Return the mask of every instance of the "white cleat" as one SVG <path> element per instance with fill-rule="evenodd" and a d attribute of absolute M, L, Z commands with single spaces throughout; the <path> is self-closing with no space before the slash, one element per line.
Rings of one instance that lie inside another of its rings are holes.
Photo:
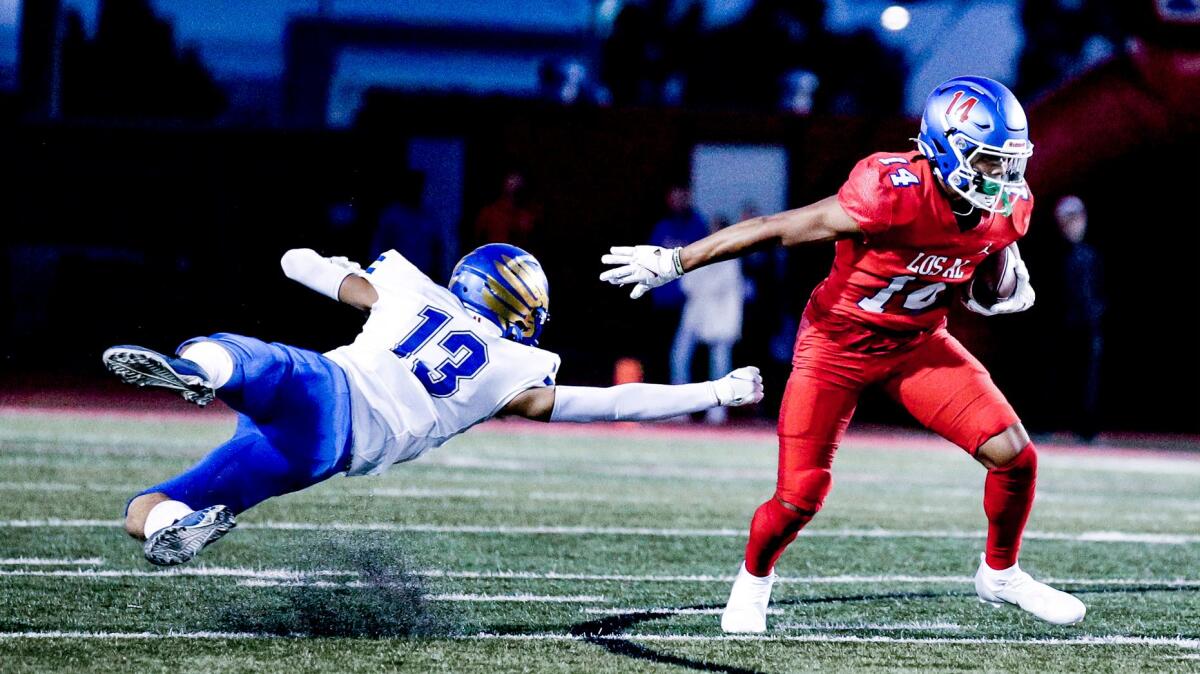
<path fill-rule="evenodd" d="M 733 585 L 728 602 L 721 619 L 721 629 L 727 633 L 761 633 L 766 631 L 766 618 L 772 587 L 777 577 L 773 572 L 765 577 L 758 577 L 749 573 L 743 561 Z"/>
<path fill-rule="evenodd" d="M 1086 606 L 1077 598 L 1033 579 L 1028 573 L 1021 571 L 1018 565 L 1002 571 L 993 570 L 986 564 L 985 556 L 981 554 L 981 562 L 975 577 L 975 585 L 980 601 L 997 607 L 1007 603 L 1016 605 L 1043 620 L 1056 625 L 1073 625 L 1082 621 L 1086 613 Z"/>

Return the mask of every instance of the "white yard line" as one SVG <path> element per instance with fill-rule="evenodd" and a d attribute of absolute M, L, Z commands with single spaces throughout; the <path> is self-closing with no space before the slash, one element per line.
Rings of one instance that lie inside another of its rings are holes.
<path fill-rule="evenodd" d="M 634 494 L 602 494 L 573 491 L 554 492 L 542 491 L 521 492 L 519 486 L 507 491 L 461 487 L 421 487 L 409 486 L 324 491 L 307 496 L 329 500 L 358 497 L 364 498 L 438 499 L 445 498 L 480 499 L 508 499 L 573 503 L 658 504 L 707 499 L 696 494 L 649 496 Z M 119 484 L 3 481 L 0 485 L 1 491 L 87 492 L 133 494 L 142 490 L 144 486 Z M 1194 515 L 1179 513 L 1172 516 L 1177 520 L 1200 521 L 1200 501 L 1162 497 L 1150 499 L 1154 508 L 1197 511 Z M 890 512 L 896 508 L 892 504 L 855 502 L 845 497 L 826 505 L 827 510 Z M 1038 493 L 1038 501 L 1092 502 L 1112 506 L 1111 499 L 1097 498 L 1085 495 Z M 1107 521 L 1162 522 L 1161 513 L 1112 512 L 1104 514 Z M 965 506 L 942 505 L 909 505 L 906 511 L 925 514 L 961 514 Z M 938 491 L 944 495 L 964 496 L 974 499 L 981 493 L 976 489 L 950 488 Z M 1066 512 L 1049 515 L 1067 517 Z M 969 507 L 979 507 L 973 501 Z"/>
<path fill-rule="evenodd" d="M 24 632 L 0 632 L 0 639 L 112 639 L 129 640 L 174 638 L 189 639 L 251 639 L 272 638 L 277 636 L 265 633 L 237 632 L 215 632 L 211 631 L 154 633 L 150 632 L 96 632 L 74 631 L 47 631 L 43 632 L 28 631 Z"/>
<path fill-rule="evenodd" d="M 241 585 L 255 587 L 266 587 L 294 585 L 327 586 L 343 585 L 354 587 L 371 585 L 355 581 L 337 583 L 313 579 L 332 578 L 353 578 L 359 575 L 357 571 L 332 569 L 301 570 L 293 569 L 261 569 L 209 566 L 185 566 L 159 570 L 131 569 L 0 569 L 0 577 L 44 577 L 102 579 L 112 578 L 221 577 L 242 579 Z M 735 577 L 731 575 L 662 575 L 594 574 L 518 571 L 466 571 L 426 569 L 410 572 L 417 577 L 469 580 L 515 580 L 601 582 L 691 583 L 730 583 Z M 781 576 L 777 582 L 785 584 L 806 585 L 908 584 L 967 584 L 973 581 L 972 576 L 928 575 L 835 575 L 831 576 Z M 1065 585 L 1126 586 L 1173 588 L 1200 587 L 1200 579 L 1094 578 L 1042 578 L 1048 583 Z"/>
<path fill-rule="evenodd" d="M 698 537 L 741 538 L 746 535 L 743 528 L 728 529 L 558 526 L 458 525 L 330 522 L 326 523 L 265 521 L 240 524 L 243 529 L 306 531 L 382 531 L 388 532 L 590 536 L 605 535 L 679 538 Z M 1194 534 L 1093 531 L 1078 533 L 1029 531 L 1023 537 L 1028 540 L 1051 540 L 1077 542 L 1180 545 L 1200 543 L 1200 535 Z M 805 529 L 804 537 L 840 538 L 982 539 L 985 531 L 937 530 L 892 530 L 879 528 L 863 529 L 816 529 Z M 73 519 L 0 520 L 0 528 L 79 528 L 120 526 L 119 520 Z"/>
<path fill-rule="evenodd" d="M 937 621 L 915 621 L 911 622 L 891 623 L 791 623 L 787 622 L 779 623 L 775 626 L 775 630 L 784 631 L 794 630 L 799 631 L 844 631 L 853 630 L 876 631 L 927 630 L 932 631 L 960 631 L 964 629 L 962 626 L 952 623 Z"/>
<path fill-rule="evenodd" d="M 89 483 L 85 484 L 73 483 L 45 482 L 0 482 L 0 490 L 9 491 L 62 492 L 70 492 L 85 491 L 109 493 L 123 493 L 134 494 L 139 492 L 145 487 L 130 485 L 116 485 Z"/>
<path fill-rule="evenodd" d="M 83 558 L 69 559 L 47 558 L 35 558 L 19 557 L 17 558 L 0 558 L 0 566 L 99 566 L 104 564 L 105 560 L 101 558 Z"/>
<path fill-rule="evenodd" d="M 403 488 L 380 488 L 349 490 L 345 492 L 329 492 L 322 495 L 329 497 L 352 496 L 394 498 L 461 498 L 478 499 L 519 496 L 519 494 L 504 494 L 491 490 L 464 488 L 427 488 L 405 487 Z"/>
<path fill-rule="evenodd" d="M 926 637 L 900 637 L 877 635 L 865 636 L 822 634 L 782 635 L 689 635 L 621 634 L 590 636 L 551 633 L 519 634 L 480 633 L 450 638 L 454 640 L 538 641 L 579 642 L 589 640 L 627 640 L 648 643 L 770 642 L 785 643 L 803 642 L 834 643 L 932 645 L 1092 646 L 1124 646 L 1169 647 L 1184 649 L 1200 649 L 1200 639 L 1171 637 L 1145 637 L 1120 635 L 1053 638 Z M 87 639 L 110 640 L 185 639 L 273 639 L 282 637 L 272 633 L 202 631 L 153 633 L 148 632 L 24 631 L 20 632 L 0 632 L 0 639 Z"/>
<path fill-rule="evenodd" d="M 481 633 L 458 638 L 469 640 L 542 641 L 624 640 L 667 643 L 742 642 L 804 642 L 939 645 L 1012 645 L 1081 646 L 1111 645 L 1122 646 L 1160 646 L 1193 649 L 1200 649 L 1200 639 L 1171 637 L 1145 637 L 1120 635 L 1104 636 L 1084 636 L 1065 638 L 1034 638 L 1030 639 L 977 637 L 933 637 L 929 638 L 911 637 L 835 635 L 819 634 L 788 635 L 746 634 L 724 635 L 659 635 L 617 634 L 592 637 L 551 633 L 529 634 L 503 634 Z"/>
<path fill-rule="evenodd" d="M 641 608 L 637 607 L 615 608 L 604 608 L 588 607 L 580 610 L 583 614 L 598 615 L 621 615 L 638 613 L 668 616 L 679 615 L 720 615 L 724 609 L 720 608 L 677 608 L 659 607 Z M 776 615 L 783 612 L 778 609 L 770 608 L 767 613 Z"/>
<path fill-rule="evenodd" d="M 450 594 L 436 594 L 426 595 L 425 598 L 432 601 L 459 602 L 522 602 L 545 603 L 583 603 L 604 602 L 608 601 L 604 596 L 590 595 L 541 595 L 523 594 L 501 595 L 473 594 L 452 593 Z"/>
<path fill-rule="evenodd" d="M 440 602 L 526 603 L 603 603 L 609 601 L 603 595 L 535 595 L 524 592 L 508 595 L 469 594 L 471 592 L 449 592 L 449 594 L 440 594 L 422 595 L 425 601 Z M 378 584 L 355 579 L 345 583 L 335 583 L 328 580 L 276 580 L 261 580 L 252 578 L 245 580 L 239 580 L 238 585 L 248 588 L 378 588 Z"/>
<path fill-rule="evenodd" d="M 358 574 L 353 571 L 325 570 L 303 571 L 284 569 L 267 569 L 261 570 L 241 568 L 211 567 L 198 566 L 155 570 L 129 569 L 109 569 L 55 570 L 0 569 L 0 577 L 9 576 L 103 579 L 114 578 L 209 577 L 245 578 L 281 582 L 303 581 L 308 578 L 329 576 L 338 577 L 351 577 Z"/>

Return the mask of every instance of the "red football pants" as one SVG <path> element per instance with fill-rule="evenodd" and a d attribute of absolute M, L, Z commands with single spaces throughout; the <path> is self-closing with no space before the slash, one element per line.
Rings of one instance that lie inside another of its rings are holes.
<path fill-rule="evenodd" d="M 919 338 L 912 346 L 887 353 L 863 353 L 840 346 L 817 327 L 805 321 L 797 340 L 792 372 L 785 391 L 778 424 L 779 454 L 777 487 L 774 498 L 760 506 L 753 519 L 746 557 L 747 570 L 756 575 L 767 575 L 786 546 L 821 507 L 832 484 L 831 469 L 833 458 L 865 386 L 879 384 L 923 425 L 974 455 L 979 446 L 1019 421 L 1017 415 L 991 379 L 983 365 L 943 328 Z M 1013 561 L 1032 495 L 1033 471 L 1025 471 L 1027 485 L 1006 485 L 1016 506 L 993 509 L 1009 518 L 1021 517 L 1019 526 L 1001 526 L 1004 537 L 1018 540 L 996 542 L 1013 550 Z M 1032 456 L 1032 446 L 1025 449 Z"/>

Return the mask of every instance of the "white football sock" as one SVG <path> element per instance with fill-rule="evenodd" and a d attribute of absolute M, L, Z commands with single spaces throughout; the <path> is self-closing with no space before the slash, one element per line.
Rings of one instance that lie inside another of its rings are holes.
<path fill-rule="evenodd" d="M 232 376 L 234 367 L 232 356 L 226 349 L 216 342 L 206 340 L 193 343 L 185 347 L 180 354 L 180 357 L 193 361 L 201 367 L 208 376 L 209 382 L 214 389 L 218 389 L 230 380 Z"/>
<path fill-rule="evenodd" d="M 155 533 L 191 513 L 193 509 L 183 502 L 172 500 L 166 500 L 155 505 L 147 515 L 144 526 L 144 534 L 147 539 Z"/>
<path fill-rule="evenodd" d="M 988 577 L 994 580 L 1003 581 L 1009 580 L 1013 577 L 1021 572 L 1019 564 L 1015 563 L 1006 569 L 994 569 L 987 564 L 986 559 L 982 559 L 982 563 L 986 570 Z"/>

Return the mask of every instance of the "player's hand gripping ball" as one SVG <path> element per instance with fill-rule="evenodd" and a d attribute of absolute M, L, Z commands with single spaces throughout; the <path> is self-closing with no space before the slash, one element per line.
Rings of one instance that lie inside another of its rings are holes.
<path fill-rule="evenodd" d="M 968 285 L 965 305 L 973 312 L 987 316 L 1020 312 L 1029 308 L 1034 304 L 1035 294 L 1030 284 L 1028 271 L 1020 255 L 1017 245 L 1013 243 L 983 260 L 978 266 L 972 279 Z"/>
<path fill-rule="evenodd" d="M 1011 298 L 1016 289 L 1016 274 L 1010 259 L 1008 247 L 990 255 L 980 262 L 970 283 L 970 297 L 982 305 L 988 307 Z"/>

